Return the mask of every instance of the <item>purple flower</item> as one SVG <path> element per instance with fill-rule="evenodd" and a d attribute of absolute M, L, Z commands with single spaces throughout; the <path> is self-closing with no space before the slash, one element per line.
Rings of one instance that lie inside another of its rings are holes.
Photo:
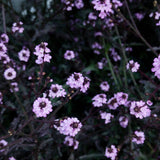
<path fill-rule="evenodd" d="M 92 98 L 93 103 L 92 101 L 92 103 L 94 107 L 102 107 L 105 103 L 106 105 L 107 98 L 105 94 L 99 94 L 95 96 Z"/>
<path fill-rule="evenodd" d="M 106 147 L 105 154 L 106 157 L 112 159 L 110 160 L 115 160 L 117 155 L 117 151 L 118 152 L 116 147 L 113 145 L 112 144 L 110 148 Z"/>
<path fill-rule="evenodd" d="M 3 147 L 7 146 L 8 142 L 4 140 L 0 140 L 0 153 L 1 152 L 5 151 L 5 149 L 1 149 Z"/>
<path fill-rule="evenodd" d="M 66 92 L 61 85 L 56 84 L 52 84 L 49 91 L 49 97 L 55 98 L 55 97 L 59 98 L 57 97 L 65 97 L 66 93 Z"/>
<path fill-rule="evenodd" d="M 10 67 L 4 71 L 4 76 L 6 80 L 11 80 L 15 78 L 16 78 L 16 71 L 12 68 Z"/>
<path fill-rule="evenodd" d="M 116 97 L 117 101 L 119 105 L 125 105 L 127 102 L 128 98 L 128 94 L 121 92 L 119 92 L 115 94 L 114 97 Z"/>
<path fill-rule="evenodd" d="M 75 58 L 75 54 L 74 51 L 70 50 L 67 50 L 64 55 L 64 58 L 68 60 L 74 59 Z"/>
<path fill-rule="evenodd" d="M 19 91 L 18 84 L 17 82 L 12 82 L 11 84 L 12 88 L 10 88 L 10 91 L 13 92 L 18 92 Z"/>
<path fill-rule="evenodd" d="M 13 23 L 12 28 L 12 32 L 15 33 L 16 32 L 23 33 L 24 29 L 22 26 L 23 24 L 23 22 L 19 21 L 21 22 L 17 22 Z"/>
<path fill-rule="evenodd" d="M 30 56 L 30 52 L 28 48 L 24 47 L 23 48 L 19 53 L 18 51 L 18 54 L 20 61 L 28 62 Z"/>
<path fill-rule="evenodd" d="M 100 86 L 101 90 L 105 91 L 105 92 L 109 91 L 110 86 L 109 85 L 107 81 L 105 81 L 101 83 Z"/>
<path fill-rule="evenodd" d="M 132 139 L 132 142 L 135 142 L 137 144 L 143 144 L 145 140 L 145 137 L 144 132 L 140 131 L 135 131 Z"/>
<path fill-rule="evenodd" d="M 133 72 L 137 72 L 140 66 L 137 62 L 135 62 L 132 60 L 131 60 L 127 63 L 126 67 L 127 69 L 132 71 Z"/>
<path fill-rule="evenodd" d="M 107 124 L 111 122 L 111 118 L 112 119 L 115 117 L 110 113 L 104 112 L 100 112 L 101 119 L 104 119 L 105 120 L 105 124 Z"/>
<path fill-rule="evenodd" d="M 64 141 L 64 145 L 65 144 L 69 146 L 73 146 L 75 151 L 77 149 L 78 149 L 79 142 L 72 137 L 68 136 L 66 136 Z"/>
<path fill-rule="evenodd" d="M 126 128 L 128 125 L 128 118 L 125 116 L 120 116 L 119 118 L 119 122 L 121 126 L 121 127 Z"/>
<path fill-rule="evenodd" d="M 160 79 L 160 56 L 159 54 L 158 58 L 155 58 L 153 64 L 153 68 L 150 70 L 153 72 L 155 72 L 155 76 L 159 79 Z"/>
<path fill-rule="evenodd" d="M 33 110 L 32 110 L 36 115 L 36 117 L 47 117 L 47 116 L 51 111 L 52 113 L 52 105 L 50 100 L 49 102 L 49 99 L 44 97 L 40 98 L 40 97 L 36 99 L 33 104 Z"/>
<path fill-rule="evenodd" d="M 9 42 L 9 38 L 7 34 L 3 33 L 2 35 L 1 33 L 0 39 L 0 43 L 8 43 Z"/>

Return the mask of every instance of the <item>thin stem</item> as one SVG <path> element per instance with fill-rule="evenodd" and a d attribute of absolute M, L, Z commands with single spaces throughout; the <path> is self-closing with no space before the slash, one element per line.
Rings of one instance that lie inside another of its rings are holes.
<path fill-rule="evenodd" d="M 3 28 L 5 35 L 6 33 L 6 25 L 5 12 L 5 8 L 3 4 L 2 5 L 2 14 L 3 24 Z"/>

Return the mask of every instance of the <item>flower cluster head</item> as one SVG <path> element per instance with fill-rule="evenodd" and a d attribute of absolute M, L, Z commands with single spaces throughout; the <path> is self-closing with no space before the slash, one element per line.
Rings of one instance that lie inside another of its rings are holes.
<path fill-rule="evenodd" d="M 160 26 L 160 13 L 158 12 L 153 13 L 153 12 L 148 16 L 150 17 L 154 17 L 154 18 L 156 21 L 156 26 Z"/>
<path fill-rule="evenodd" d="M 98 11 L 100 11 L 99 16 L 99 17 L 103 19 L 107 16 L 109 16 L 114 13 L 113 6 L 113 4 L 115 8 L 117 8 L 123 5 L 122 4 L 119 0 L 93 0 L 92 3 L 94 5 L 94 9 Z"/>
<path fill-rule="evenodd" d="M 110 86 L 109 85 L 107 81 L 105 81 L 101 83 L 100 86 L 101 90 L 105 91 L 105 92 L 109 91 Z"/>
<path fill-rule="evenodd" d="M 13 157 L 9 157 L 9 160 L 17 160 Z"/>
<path fill-rule="evenodd" d="M 18 54 L 20 61 L 28 62 L 30 56 L 30 52 L 28 48 L 25 47 L 24 46 L 20 52 L 18 52 Z"/>
<path fill-rule="evenodd" d="M 36 61 L 34 61 L 38 64 L 41 64 L 45 62 L 49 62 L 50 63 L 51 58 L 52 58 L 49 53 L 52 51 L 47 47 L 48 43 L 46 42 L 41 42 L 41 44 L 37 45 L 35 48 L 35 52 L 34 53 L 37 57 Z"/>
<path fill-rule="evenodd" d="M 98 62 L 98 67 L 99 69 L 103 69 L 104 67 L 107 63 L 107 59 L 106 58 L 102 58 L 100 62 Z"/>
<path fill-rule="evenodd" d="M 67 136 L 71 136 L 73 137 L 78 134 L 78 133 L 80 130 L 82 126 L 81 122 L 75 117 L 69 117 L 67 118 L 66 118 L 62 120 L 60 120 L 57 126 L 55 125 L 54 127 L 62 134 Z"/>
<path fill-rule="evenodd" d="M 92 101 L 92 103 L 94 107 L 102 107 L 105 103 L 106 105 L 107 99 L 107 98 L 105 94 L 99 94 L 95 96 L 92 98 L 93 103 Z"/>
<path fill-rule="evenodd" d="M 100 54 L 100 50 L 102 49 L 102 44 L 101 46 L 98 42 L 94 42 L 96 43 L 93 43 L 91 47 L 92 47 L 93 50 L 94 48 L 94 53 L 98 55 Z"/>
<path fill-rule="evenodd" d="M 66 60 L 70 60 L 75 58 L 75 54 L 74 51 L 70 50 L 67 50 L 64 55 L 64 57 Z"/>
<path fill-rule="evenodd" d="M 0 39 L 0 43 L 8 43 L 9 42 L 9 38 L 7 34 L 3 33 L 2 35 L 1 33 Z"/>
<path fill-rule="evenodd" d="M 130 107 L 130 114 L 135 116 L 137 118 L 142 119 L 150 116 L 151 115 L 151 111 L 146 103 L 141 100 L 142 101 L 135 101 L 131 102 Z"/>
<path fill-rule="evenodd" d="M 107 103 L 109 109 L 114 110 L 116 110 L 119 106 L 118 102 L 116 97 L 115 96 L 111 98 L 110 98 Z"/>
<path fill-rule="evenodd" d="M 151 70 L 152 72 L 156 72 L 154 73 L 157 78 L 160 79 L 160 54 L 158 57 L 154 59 L 153 64 L 153 68 Z"/>
<path fill-rule="evenodd" d="M 72 137 L 68 136 L 66 136 L 64 141 L 64 145 L 65 144 L 69 146 L 73 146 L 74 150 L 78 149 L 79 142 Z"/>
<path fill-rule="evenodd" d="M 0 140 L 0 148 L 0 152 L 2 152 L 6 149 L 1 149 L 2 148 L 6 146 L 7 146 L 8 142 L 4 140 Z"/>
<path fill-rule="evenodd" d="M 121 60 L 121 58 L 115 50 L 114 48 L 110 48 L 110 50 L 109 50 L 111 53 L 111 55 L 114 61 L 116 62 L 120 60 Z"/>
<path fill-rule="evenodd" d="M 145 137 L 144 132 L 140 131 L 135 131 L 133 137 L 132 138 L 132 142 L 135 142 L 137 144 L 143 144 L 145 140 Z"/>
<path fill-rule="evenodd" d="M 12 31 L 13 33 L 18 32 L 19 33 L 23 33 L 24 29 L 23 26 L 23 22 L 19 21 L 21 22 L 17 22 L 13 23 L 12 27 Z"/>
<path fill-rule="evenodd" d="M 61 97 L 65 97 L 66 93 L 65 89 L 63 89 L 62 85 L 54 84 L 52 84 L 49 91 L 49 97 L 53 98 L 58 97 L 56 98 Z"/>
<path fill-rule="evenodd" d="M 12 80 L 16 78 L 16 71 L 11 67 L 7 68 L 4 72 L 4 78 L 7 80 Z"/>
<path fill-rule="evenodd" d="M 132 60 L 131 60 L 127 63 L 126 67 L 127 69 L 132 71 L 133 72 L 137 72 L 140 66 L 137 62 L 135 62 Z"/>
<path fill-rule="evenodd" d="M 80 89 L 81 92 L 85 93 L 88 89 L 90 85 L 90 79 L 87 77 L 82 77 L 84 76 L 80 73 L 78 73 L 74 72 L 67 80 L 66 84 L 68 85 L 72 88 L 76 89 Z"/>
<path fill-rule="evenodd" d="M 52 113 L 52 106 L 51 102 L 48 98 L 42 97 L 43 98 L 40 97 L 36 99 L 33 104 L 33 110 L 32 110 L 36 115 L 36 117 L 47 117 L 47 116 L 51 111 Z"/>
<path fill-rule="evenodd" d="M 10 91 L 13 92 L 18 92 L 19 90 L 18 83 L 16 82 L 12 82 L 11 85 Z"/>
<path fill-rule="evenodd" d="M 3 104 L 2 99 L 3 101 L 3 96 L 1 91 L 0 94 L 0 104 Z"/>
<path fill-rule="evenodd" d="M 126 105 L 128 98 L 128 94 L 127 93 L 119 92 L 114 95 L 116 98 L 119 106 L 120 105 Z"/>
<path fill-rule="evenodd" d="M 125 116 L 120 116 L 119 118 L 119 122 L 121 126 L 121 127 L 126 128 L 128 125 L 128 121 L 129 121 L 127 117 Z"/>
<path fill-rule="evenodd" d="M 110 113 L 104 112 L 100 112 L 101 119 L 104 119 L 105 120 L 105 124 L 107 124 L 111 122 L 111 118 L 112 119 L 115 117 Z"/>
<path fill-rule="evenodd" d="M 117 155 L 117 151 L 118 152 L 116 147 L 113 145 L 112 144 L 110 148 L 106 147 L 105 154 L 106 157 L 112 159 L 110 160 L 115 160 Z"/>
<path fill-rule="evenodd" d="M 84 7 L 84 4 L 82 0 L 61 0 L 61 2 L 65 4 L 65 10 L 70 11 L 71 11 L 73 7 L 77 7 L 75 8 L 80 9 Z"/>

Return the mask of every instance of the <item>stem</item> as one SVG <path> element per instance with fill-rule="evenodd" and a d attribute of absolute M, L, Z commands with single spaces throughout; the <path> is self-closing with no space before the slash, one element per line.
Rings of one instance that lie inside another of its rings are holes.
<path fill-rule="evenodd" d="M 3 4 L 2 5 L 2 14 L 3 24 L 3 28 L 5 35 L 6 33 L 6 25 L 5 12 L 5 8 Z"/>

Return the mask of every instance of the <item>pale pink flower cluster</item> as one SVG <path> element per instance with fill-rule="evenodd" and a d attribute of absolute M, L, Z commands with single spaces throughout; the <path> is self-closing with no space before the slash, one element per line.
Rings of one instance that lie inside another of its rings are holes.
<path fill-rule="evenodd" d="M 108 100 L 107 104 L 109 108 L 109 109 L 114 110 L 116 110 L 119 106 L 120 105 L 125 105 L 126 107 L 128 99 L 128 94 L 121 92 L 116 92 L 118 93 L 114 94 L 114 96 Z"/>
<path fill-rule="evenodd" d="M 104 67 L 107 63 L 107 59 L 106 58 L 102 58 L 100 62 L 97 63 L 99 69 L 103 69 Z"/>
<path fill-rule="evenodd" d="M 68 136 L 66 136 L 64 141 L 64 145 L 65 144 L 69 146 L 73 146 L 74 150 L 78 149 L 79 142 L 72 137 Z"/>
<path fill-rule="evenodd" d="M 13 157 L 9 157 L 9 160 L 17 160 Z"/>
<path fill-rule="evenodd" d="M 102 107 L 105 103 L 106 105 L 107 100 L 107 96 L 104 94 L 98 94 L 92 98 L 93 103 L 92 101 L 92 103 L 94 107 Z"/>
<path fill-rule="evenodd" d="M 93 50 L 94 48 L 94 53 L 98 55 L 100 54 L 100 50 L 102 49 L 102 44 L 101 46 L 98 42 L 94 42 L 91 47 L 92 47 Z"/>
<path fill-rule="evenodd" d="M 11 85 L 10 91 L 13 92 L 18 92 L 19 90 L 18 83 L 16 82 L 12 82 Z"/>
<path fill-rule="evenodd" d="M 151 115 L 151 111 L 147 104 L 141 100 L 142 101 L 132 101 L 130 105 L 130 114 L 133 115 L 137 118 L 142 119 L 150 116 Z"/>
<path fill-rule="evenodd" d="M 7 68 L 4 72 L 4 78 L 7 80 L 12 80 L 16 78 L 16 71 L 11 67 Z"/>
<path fill-rule="evenodd" d="M 9 42 L 9 38 L 7 34 L 3 33 L 2 35 L 1 33 L 0 39 L 0 43 L 8 43 Z"/>
<path fill-rule="evenodd" d="M 30 52 L 28 48 L 25 47 L 24 46 L 20 52 L 18 52 L 18 54 L 20 61 L 28 62 L 30 56 Z"/>
<path fill-rule="evenodd" d="M 84 7 L 84 4 L 82 0 L 61 0 L 61 2 L 65 4 L 65 10 L 70 11 L 71 11 L 73 7 L 77 7 L 75 8 L 80 9 Z"/>
<path fill-rule="evenodd" d="M 52 113 L 52 106 L 51 102 L 48 98 L 42 97 L 43 98 L 40 97 L 36 99 L 33 104 L 33 109 L 32 110 L 36 115 L 36 117 L 47 117 L 47 116 L 51 111 Z"/>
<path fill-rule="evenodd" d="M 56 98 L 61 97 L 65 97 L 66 96 L 66 92 L 65 89 L 63 89 L 62 85 L 54 84 L 52 84 L 49 91 L 49 97 L 53 98 L 58 97 Z"/>
<path fill-rule="evenodd" d="M 150 13 L 149 17 L 154 17 L 154 18 L 156 21 L 156 26 L 160 26 L 160 13 L 158 12 L 152 13 L 154 12 Z"/>
<path fill-rule="evenodd" d="M 7 146 L 8 142 L 4 140 L 0 140 L 0 153 L 1 152 L 5 151 L 5 149 L 1 149 L 3 147 Z"/>
<path fill-rule="evenodd" d="M 49 62 L 50 63 L 51 58 L 52 58 L 49 53 L 52 51 L 47 47 L 48 43 L 46 42 L 41 42 L 41 44 L 37 45 L 35 48 L 35 52 L 34 53 L 37 57 L 36 61 L 34 61 L 38 64 L 41 64 L 45 62 Z"/>
<path fill-rule="evenodd" d="M 100 112 L 101 119 L 104 119 L 105 120 L 105 124 L 107 124 L 111 122 L 111 119 L 115 118 L 113 117 L 115 116 L 110 113 L 104 112 Z"/>
<path fill-rule="evenodd" d="M 116 62 L 120 60 L 121 60 L 121 58 L 115 50 L 115 48 L 110 48 L 109 50 L 111 53 L 111 55 L 114 61 Z"/>
<path fill-rule="evenodd" d="M 113 145 L 112 144 L 110 148 L 108 147 L 106 147 L 105 154 L 106 157 L 112 159 L 110 160 L 115 160 L 117 156 L 118 150 L 117 152 L 117 148 Z"/>
<path fill-rule="evenodd" d="M 105 92 L 109 91 L 110 86 L 109 85 L 107 81 L 105 81 L 101 83 L 100 86 L 101 90 L 105 91 Z"/>
<path fill-rule="evenodd" d="M 124 116 L 120 116 L 119 118 L 119 122 L 121 126 L 121 127 L 126 128 L 128 125 L 128 121 L 129 123 L 128 117 Z"/>
<path fill-rule="evenodd" d="M 145 137 L 144 132 L 140 131 L 135 131 L 133 137 L 132 138 L 132 142 L 135 142 L 137 144 L 143 144 L 145 140 Z"/>
<path fill-rule="evenodd" d="M 13 33 L 18 32 L 19 33 L 23 33 L 24 29 L 23 26 L 23 22 L 19 21 L 21 22 L 17 22 L 13 23 L 12 27 L 12 31 Z"/>
<path fill-rule="evenodd" d="M 137 72 L 139 69 L 140 65 L 136 62 L 135 62 L 132 60 L 131 60 L 127 63 L 126 67 L 127 69 L 132 71 L 133 72 Z"/>
<path fill-rule="evenodd" d="M 107 16 L 109 16 L 113 14 L 114 13 L 113 6 L 113 4 L 115 8 L 121 7 L 122 5 L 122 3 L 118 0 L 93 0 L 92 3 L 94 5 L 94 9 L 98 11 L 100 11 L 99 16 L 99 17 L 103 19 Z"/>
<path fill-rule="evenodd" d="M 154 73 L 157 78 L 160 79 L 160 54 L 158 57 L 154 59 L 153 64 L 153 68 L 151 70 L 152 72 L 156 72 Z"/>
<path fill-rule="evenodd" d="M 77 135 L 80 130 L 81 130 L 82 124 L 76 117 L 69 117 L 67 118 L 66 118 L 62 120 L 58 120 L 59 122 L 59 124 L 58 125 L 54 125 L 54 126 L 60 133 L 64 135 L 73 137 Z"/>
<path fill-rule="evenodd" d="M 0 94 L 0 104 L 3 104 L 3 96 L 1 91 Z"/>
<path fill-rule="evenodd" d="M 90 79 L 87 77 L 82 77 L 84 76 L 80 73 L 78 73 L 74 72 L 67 80 L 66 84 L 68 85 L 72 88 L 76 89 L 80 89 L 81 92 L 85 93 L 88 89 L 90 85 Z"/>
<path fill-rule="evenodd" d="M 64 58 L 68 60 L 71 60 L 75 58 L 75 54 L 74 51 L 70 50 L 67 50 L 64 55 Z"/>

